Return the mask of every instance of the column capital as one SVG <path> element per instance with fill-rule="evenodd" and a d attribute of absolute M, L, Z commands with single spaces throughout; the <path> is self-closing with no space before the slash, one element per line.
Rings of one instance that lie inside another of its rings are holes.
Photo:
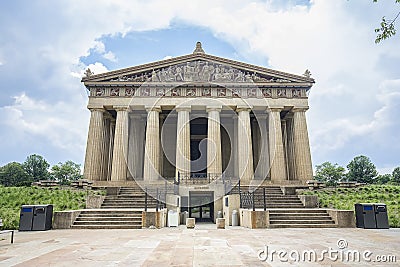
<path fill-rule="evenodd" d="M 268 107 L 267 110 L 268 113 L 273 112 L 279 112 L 283 110 L 283 107 Z"/>
<path fill-rule="evenodd" d="M 130 110 L 129 106 L 121 105 L 115 105 L 117 106 L 113 106 L 113 107 L 117 112 L 120 111 L 128 111 Z"/>
<path fill-rule="evenodd" d="M 221 112 L 222 108 L 222 106 L 207 106 L 206 108 L 206 112 L 215 111 Z"/>
<path fill-rule="evenodd" d="M 87 107 L 91 112 L 94 111 L 98 111 L 105 112 L 105 110 L 103 106 L 89 106 Z"/>
<path fill-rule="evenodd" d="M 190 112 L 191 110 L 191 106 L 176 106 L 175 109 L 176 112 L 185 111 L 186 111 Z"/>
<path fill-rule="evenodd" d="M 294 112 L 304 112 L 308 110 L 309 109 L 308 105 L 307 107 L 293 107 L 291 111 Z"/>
<path fill-rule="evenodd" d="M 145 109 L 147 112 L 153 111 L 160 112 L 161 112 L 161 107 L 159 106 L 146 106 Z"/>
<path fill-rule="evenodd" d="M 247 105 L 238 105 L 236 108 L 236 112 L 240 112 L 244 111 L 249 112 L 251 111 L 252 107 Z"/>

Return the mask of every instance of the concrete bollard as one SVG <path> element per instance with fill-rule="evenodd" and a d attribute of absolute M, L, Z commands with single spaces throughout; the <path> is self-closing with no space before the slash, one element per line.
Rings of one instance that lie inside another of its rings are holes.
<path fill-rule="evenodd" d="M 217 229 L 225 229 L 225 218 L 217 218 L 216 221 Z"/>
<path fill-rule="evenodd" d="M 195 228 L 195 218 L 187 218 L 186 221 L 186 226 L 188 229 L 192 229 Z"/>

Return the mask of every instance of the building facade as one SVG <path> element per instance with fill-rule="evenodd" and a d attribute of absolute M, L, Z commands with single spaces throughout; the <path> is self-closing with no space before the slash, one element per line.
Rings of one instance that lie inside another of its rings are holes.
<path fill-rule="evenodd" d="M 82 80 L 89 92 L 88 108 L 91 113 L 84 169 L 84 177 L 101 186 L 121 186 L 133 183 L 157 184 L 165 181 L 172 182 L 180 181 L 209 184 L 221 179 L 240 180 L 242 184 L 301 184 L 312 178 L 312 167 L 307 126 L 305 113 L 308 108 L 308 93 L 314 82 L 308 71 L 303 75 L 295 75 L 214 56 L 205 53 L 198 42 L 193 53 L 169 59 L 95 75 L 88 71 Z"/>

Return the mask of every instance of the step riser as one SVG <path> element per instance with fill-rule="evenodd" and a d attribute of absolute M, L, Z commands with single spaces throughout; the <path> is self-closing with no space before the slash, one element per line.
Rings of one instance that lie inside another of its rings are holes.
<path fill-rule="evenodd" d="M 280 224 L 277 224 L 273 225 L 269 225 L 269 228 L 336 228 L 338 227 L 334 224 L 303 224 L 299 225 L 291 224 L 283 224 L 285 225 Z"/>

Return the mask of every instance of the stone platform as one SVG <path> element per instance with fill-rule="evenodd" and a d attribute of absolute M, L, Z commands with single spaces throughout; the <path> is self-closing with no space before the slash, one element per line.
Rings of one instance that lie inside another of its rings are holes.
<path fill-rule="evenodd" d="M 400 229 L 368 230 L 354 228 L 340 229 L 258 229 L 252 230 L 241 227 L 227 227 L 227 229 L 216 229 L 215 224 L 206 224 L 198 223 L 195 229 L 188 229 L 184 226 L 170 228 L 131 230 L 54 230 L 42 232 L 16 232 L 14 244 L 10 244 L 9 240 L 0 239 L 0 266 L 224 266 L 356 266 L 398 266 L 400 259 Z M 362 251 L 368 250 L 372 252 L 371 259 L 378 255 L 397 255 L 397 263 L 383 263 L 359 261 L 353 262 L 334 261 L 326 259 L 321 262 L 281 262 L 277 259 L 264 261 L 259 260 L 257 254 L 266 244 L 270 250 L 302 251 L 312 249 L 318 251 L 330 248 L 338 250 L 338 240 L 342 240 L 341 244 L 347 244 L 347 249 Z"/>

